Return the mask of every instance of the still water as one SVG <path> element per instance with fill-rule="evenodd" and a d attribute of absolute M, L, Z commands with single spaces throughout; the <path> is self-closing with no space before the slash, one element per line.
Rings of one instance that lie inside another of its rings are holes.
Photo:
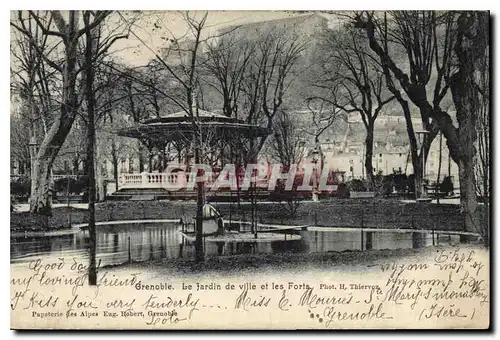
<path fill-rule="evenodd" d="M 207 256 L 215 256 L 250 253 L 255 254 L 264 254 L 284 252 L 334 252 L 350 250 L 390 249 L 407 248 L 419 248 L 427 246 L 459 243 L 459 235 L 410 232 L 383 232 L 363 231 L 359 230 L 327 231 L 296 231 L 302 239 L 291 241 L 280 240 L 263 243 L 236 243 L 218 244 L 211 242 L 205 242 L 205 251 Z M 183 240 L 179 232 L 179 225 L 172 223 L 143 223 L 100 226 L 97 227 L 97 259 L 101 261 L 101 266 L 123 264 L 128 263 L 129 259 L 133 261 L 143 261 L 189 257 L 194 256 L 194 245 Z M 35 237 L 19 237 L 11 238 L 11 248 L 10 252 L 12 264 L 25 263 L 35 258 L 44 257 L 84 258 L 88 257 L 88 231 L 80 231 L 70 235 Z M 242 224 L 239 230 L 249 230 L 248 225 Z"/>

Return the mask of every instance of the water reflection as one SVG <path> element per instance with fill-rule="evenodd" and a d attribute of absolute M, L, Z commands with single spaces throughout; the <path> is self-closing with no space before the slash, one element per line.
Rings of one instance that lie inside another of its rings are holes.
<path fill-rule="evenodd" d="M 460 243 L 458 235 L 424 233 L 416 232 L 381 232 L 354 230 L 349 231 L 316 230 L 295 232 L 301 235 L 301 240 L 285 241 L 285 235 L 283 240 L 263 243 L 235 243 L 205 242 L 205 251 L 207 256 L 218 256 L 236 254 L 263 254 L 285 252 L 329 252 L 351 250 L 389 249 L 406 248 L 418 248 L 435 245 Z M 191 257 L 194 253 L 194 245 L 183 240 L 179 231 L 179 226 L 171 223 L 150 223 L 146 224 L 117 225 L 99 226 L 97 233 L 97 259 L 101 261 L 101 265 L 123 264 L 132 261 L 142 261 Z M 88 249 L 88 232 L 84 231 L 75 234 L 59 236 L 11 238 L 11 263 L 27 262 L 34 257 L 47 256 L 70 257 L 86 257 Z M 250 226 L 242 224 L 237 229 L 247 230 Z"/>

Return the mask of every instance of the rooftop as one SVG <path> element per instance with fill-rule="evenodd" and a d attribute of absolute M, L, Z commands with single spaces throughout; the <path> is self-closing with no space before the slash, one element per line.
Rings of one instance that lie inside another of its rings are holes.
<path fill-rule="evenodd" d="M 117 134 L 121 136 L 133 138 L 145 139 L 161 143 L 176 141 L 181 141 L 188 143 L 192 140 L 193 126 L 193 122 L 188 112 L 182 111 L 161 115 L 158 117 L 148 119 L 139 124 L 118 130 Z M 215 141 L 219 138 L 226 140 L 234 139 L 235 136 L 241 136 L 249 138 L 253 138 L 266 135 L 272 132 L 265 128 L 257 125 L 247 124 L 241 120 L 216 113 L 198 109 L 195 115 L 195 122 L 199 129 L 208 132 L 203 135 L 218 136 L 218 138 L 212 139 Z"/>
<path fill-rule="evenodd" d="M 237 119 L 232 117 L 228 117 L 222 114 L 214 112 L 206 111 L 201 109 L 197 109 L 194 113 L 195 116 L 198 121 L 208 122 L 209 121 L 214 122 L 237 123 L 243 123 L 243 121 Z M 190 114 L 185 111 L 179 111 L 179 112 L 160 114 L 160 117 L 151 118 L 144 120 L 143 124 L 161 123 L 178 122 L 190 122 Z"/>

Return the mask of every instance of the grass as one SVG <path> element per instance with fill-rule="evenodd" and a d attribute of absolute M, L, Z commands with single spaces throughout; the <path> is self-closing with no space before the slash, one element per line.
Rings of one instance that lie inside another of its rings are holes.
<path fill-rule="evenodd" d="M 39 232 L 62 230 L 70 228 L 70 217 L 71 219 L 71 224 L 87 222 L 87 209 L 80 209 L 72 207 L 58 207 L 52 209 L 52 217 L 38 215 L 28 212 L 11 212 L 10 216 L 11 220 L 10 224 L 11 232 Z"/>
<path fill-rule="evenodd" d="M 257 222 L 271 224 L 294 225 L 308 225 L 338 227 L 399 229 L 399 228 L 432 230 L 432 229 L 460 231 L 464 230 L 464 215 L 460 210 L 460 206 L 448 204 L 426 204 L 404 203 L 397 200 L 385 199 L 374 200 L 340 199 L 333 199 L 328 201 L 314 202 L 300 202 L 295 215 L 288 213 L 286 204 L 261 204 L 256 207 Z M 136 220 L 147 219 L 181 219 L 190 222 L 195 218 L 196 204 L 192 201 L 118 201 L 100 203 L 96 205 L 96 221 Z M 86 210 L 82 209 L 63 207 L 53 208 L 53 216 L 48 218 L 43 217 L 24 212 L 17 212 L 11 213 L 11 230 L 18 231 L 49 231 L 67 228 L 70 215 L 72 224 L 86 222 Z M 232 205 L 226 204 L 214 204 L 221 212 L 225 219 L 251 221 L 251 204 L 242 204 L 239 208 L 236 203 Z M 484 216 L 481 211 L 485 206 L 478 206 L 478 213 Z"/>
<path fill-rule="evenodd" d="M 296 253 L 290 252 L 270 254 L 248 254 L 207 257 L 204 262 L 198 263 L 191 258 L 166 259 L 132 264 L 126 269 L 137 268 L 154 273 L 154 277 L 168 277 L 174 275 L 184 276 L 189 275 L 202 275 L 205 279 L 209 274 L 215 277 L 237 275 L 253 275 L 266 272 L 274 273 L 278 272 L 303 272 L 328 269 L 328 271 L 341 270 L 347 266 L 351 270 L 356 271 L 355 267 L 363 267 L 365 271 L 367 267 L 374 267 L 377 263 L 391 261 L 396 259 L 426 256 L 434 256 L 436 248 L 428 247 L 417 249 L 389 249 L 316 253 Z M 475 249 L 487 250 L 483 246 L 476 244 L 469 244 L 460 246 Z"/>
<path fill-rule="evenodd" d="M 281 271 L 298 271 L 309 270 L 317 268 L 327 268 L 331 269 L 334 266 L 365 264 L 374 260 L 374 258 L 381 259 L 397 258 L 420 253 L 423 250 L 415 249 L 396 249 L 394 250 L 353 251 L 318 253 L 294 253 L 290 252 L 270 254 L 246 254 L 226 256 L 207 257 L 204 262 L 198 263 L 191 258 L 183 258 L 135 263 L 130 266 L 133 268 L 146 268 L 154 271 L 156 275 L 160 277 L 166 275 L 207 274 L 211 274 L 219 276 L 232 275 L 236 272 L 240 274 L 246 273 L 250 273 L 280 270 Z"/>
<path fill-rule="evenodd" d="M 460 210 L 460 206 L 448 204 L 426 204 L 404 203 L 397 200 L 374 200 L 336 199 L 338 200 L 322 201 L 317 203 L 311 202 L 301 202 L 295 215 L 288 214 L 286 204 L 276 205 L 262 205 L 257 208 L 257 220 L 262 223 L 267 223 L 301 225 L 310 225 L 336 227 L 400 229 L 398 228 L 419 229 L 464 230 L 464 215 Z M 235 206 L 231 208 L 227 205 L 220 205 L 219 208 L 227 220 L 230 213 L 233 220 L 241 219 L 249 220 L 251 215 L 251 206 L 243 205 L 239 208 Z"/>

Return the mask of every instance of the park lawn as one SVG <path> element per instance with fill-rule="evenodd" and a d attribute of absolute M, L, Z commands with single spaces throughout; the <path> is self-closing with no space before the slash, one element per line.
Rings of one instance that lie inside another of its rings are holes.
<path fill-rule="evenodd" d="M 311 202 L 300 202 L 294 215 L 290 214 L 290 209 L 287 204 L 271 205 L 267 204 L 257 207 L 257 221 L 261 223 L 272 223 L 286 225 L 311 225 L 329 227 L 340 227 L 386 229 L 396 229 L 403 228 L 408 229 L 445 230 L 464 231 L 464 215 L 461 211 L 459 205 L 447 204 L 427 204 L 405 203 L 398 200 L 386 199 L 371 200 L 355 199 L 334 199 L 329 201 Z M 251 205 L 245 205 L 237 206 L 222 205 L 218 206 L 226 220 L 230 214 L 232 219 L 241 219 L 249 221 L 251 216 Z M 483 207 L 478 207 L 478 214 L 482 211 Z"/>
<path fill-rule="evenodd" d="M 315 202 L 307 201 L 299 203 L 294 215 L 290 213 L 289 206 L 285 203 L 259 204 L 256 208 L 256 221 L 260 223 L 285 225 L 364 228 L 385 229 L 415 229 L 464 231 L 464 215 L 460 210 L 460 205 L 444 204 L 427 204 L 405 203 L 398 200 L 384 199 L 377 200 L 347 199 L 332 199 L 334 200 Z M 96 204 L 96 221 L 175 219 L 181 218 L 185 221 L 191 222 L 195 219 L 196 205 L 195 201 L 111 201 Z M 83 223 L 87 220 L 87 209 L 79 209 L 72 207 L 58 207 L 53 209 L 53 216 L 48 218 L 33 215 L 27 212 L 17 212 L 11 213 L 11 231 L 49 231 L 69 228 L 69 218 L 70 214 L 72 224 Z M 251 221 L 251 204 L 231 204 L 214 204 L 220 211 L 224 219 Z M 483 211 L 485 206 L 478 206 L 478 213 L 484 216 Z"/>
<path fill-rule="evenodd" d="M 33 214 L 29 212 L 11 212 L 10 228 L 12 233 L 21 232 L 39 232 L 54 231 L 68 229 L 72 226 L 69 223 L 71 217 L 71 224 L 82 223 L 87 222 L 87 209 L 83 209 L 71 207 L 56 207 L 52 209 L 52 216 L 44 216 Z"/>
<path fill-rule="evenodd" d="M 422 253 L 425 249 L 382 249 L 384 250 L 329 252 L 323 253 L 296 253 L 290 252 L 267 254 L 241 254 L 226 256 L 216 256 L 206 257 L 205 262 L 197 263 L 191 258 L 165 259 L 134 263 L 126 267 L 128 271 L 132 268 L 137 268 L 143 271 L 152 270 L 157 277 L 173 275 L 205 274 L 209 273 L 217 276 L 234 275 L 235 272 L 239 274 L 272 271 L 270 272 L 295 270 L 299 271 L 310 270 L 314 268 L 327 268 L 331 270 L 335 266 L 350 265 L 348 266 L 363 265 L 378 260 L 385 259 L 400 258 L 404 256 L 413 256 Z"/>
<path fill-rule="evenodd" d="M 287 203 L 274 203 L 264 202 L 256 207 L 256 219 L 258 223 L 304 226 L 310 225 L 330 227 L 351 227 L 356 228 L 395 229 L 403 228 L 414 229 L 464 231 L 464 215 L 460 210 L 460 206 L 452 204 L 426 204 L 406 203 L 392 199 L 365 200 L 361 199 L 332 199 L 327 201 L 315 202 L 308 201 L 300 202 L 294 216 L 290 214 Z M 156 219 L 181 219 L 190 223 L 195 219 L 196 205 L 194 201 L 118 201 L 101 203 L 96 206 L 96 221 Z M 219 204 L 214 203 L 225 219 L 251 221 L 251 208 L 250 204 Z M 484 206 L 478 206 L 478 213 L 482 213 Z"/>
<path fill-rule="evenodd" d="M 267 272 L 275 275 L 277 271 L 281 273 L 290 272 L 300 274 L 311 271 L 320 273 L 326 270 L 330 272 L 339 270 L 345 273 L 346 269 L 355 272 L 365 272 L 374 268 L 380 263 L 396 261 L 405 258 L 419 261 L 426 257 L 433 258 L 436 249 L 430 246 L 425 248 L 408 249 L 350 250 L 341 252 L 309 253 L 300 252 L 296 253 L 290 252 L 267 254 L 244 254 L 225 256 L 214 256 L 206 257 L 204 262 L 198 263 L 191 258 L 165 259 L 134 263 L 125 267 L 114 266 L 117 271 L 124 270 L 128 271 L 135 268 L 146 275 L 150 273 L 152 278 L 182 277 L 191 275 L 206 279 L 211 276 L 218 278 L 237 274 L 239 276 L 253 276 L 257 273 L 262 274 Z M 461 244 L 461 249 L 471 249 L 483 253 L 490 251 L 481 244 Z M 446 246 L 453 250 L 453 246 Z"/>

